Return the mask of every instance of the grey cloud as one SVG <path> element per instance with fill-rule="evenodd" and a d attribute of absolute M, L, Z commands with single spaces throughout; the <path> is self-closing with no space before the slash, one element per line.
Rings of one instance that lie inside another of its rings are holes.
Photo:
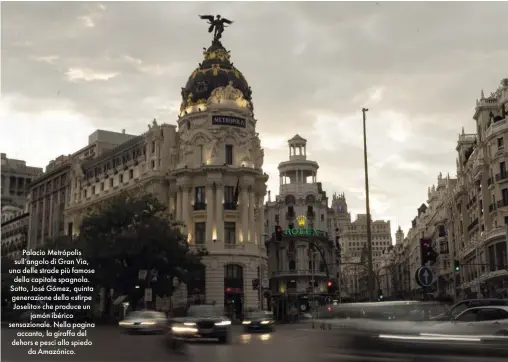
<path fill-rule="evenodd" d="M 196 3 L 133 2 L 97 3 L 67 2 L 3 2 L 2 7 L 2 96 L 9 99 L 12 110 L 35 115 L 46 109 L 64 109 L 81 115 L 95 127 L 142 132 L 153 117 L 175 124 L 181 88 L 202 58 L 202 48 L 211 44 L 207 26 L 197 15 L 219 13 L 236 22 L 224 34 L 223 44 L 231 51 L 234 63 L 244 74 L 252 87 L 259 132 L 264 135 L 292 137 L 297 132 L 308 139 L 311 156 L 320 163 L 320 174 L 329 194 L 363 185 L 360 107 L 368 106 L 369 158 L 371 166 L 394 154 L 402 155 L 402 162 L 425 164 L 423 173 L 402 171 L 392 164 L 378 170 L 372 167 L 373 194 L 391 204 L 385 214 L 409 221 L 439 171 L 453 171 L 455 164 L 455 140 L 462 126 L 474 131 L 473 108 L 482 88 L 492 92 L 501 78 L 505 77 L 508 61 L 506 16 L 508 4 L 501 2 L 464 3 L 408 2 L 359 3 L 349 2 Z M 105 81 L 69 81 L 65 73 L 74 68 L 118 75 Z M 287 158 L 286 149 L 276 150 L 266 148 L 265 161 L 273 165 Z M 367 100 L 368 91 L 376 88 L 383 88 L 382 98 L 375 102 Z M 361 210 L 363 200 L 351 195 L 351 204 Z M 272 175 L 271 185 L 277 185 L 276 175 Z M 336 117 L 323 122 L 324 114 Z"/>

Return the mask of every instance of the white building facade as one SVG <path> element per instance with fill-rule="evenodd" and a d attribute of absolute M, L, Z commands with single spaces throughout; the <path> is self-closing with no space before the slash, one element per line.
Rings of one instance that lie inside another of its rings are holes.
<path fill-rule="evenodd" d="M 266 277 L 266 250 L 264 244 L 264 211 L 263 204 L 268 176 L 262 170 L 264 155 L 257 132 L 251 99 L 251 90 L 242 74 L 230 63 L 230 54 L 217 40 L 204 53 L 204 60 L 192 74 L 182 92 L 182 103 L 177 126 L 157 123 L 155 119 L 145 134 L 130 138 L 115 148 L 91 160 L 73 162 L 70 199 L 66 212 L 68 228 L 74 233 L 78 232 L 79 226 L 89 206 L 123 192 L 150 192 L 168 206 L 171 218 L 183 223 L 182 229 L 191 247 L 196 249 L 205 248 L 209 254 L 203 258 L 204 270 L 188 287 L 188 298 L 226 306 L 231 313 L 238 316 L 245 310 L 259 307 L 260 295 L 252 286 L 255 281 Z"/>

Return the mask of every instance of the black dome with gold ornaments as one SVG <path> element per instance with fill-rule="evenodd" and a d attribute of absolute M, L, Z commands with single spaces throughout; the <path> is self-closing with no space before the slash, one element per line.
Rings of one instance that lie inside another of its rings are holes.
<path fill-rule="evenodd" d="M 203 52 L 205 58 L 194 71 L 189 78 L 186 85 L 181 92 L 182 98 L 181 111 L 184 111 L 187 107 L 205 104 L 215 89 L 231 85 L 242 93 L 244 99 L 248 101 L 250 107 L 252 110 L 251 93 L 251 89 L 246 80 L 240 71 L 236 69 L 230 59 L 230 52 L 224 48 L 221 42 L 215 39 L 210 47 Z"/>

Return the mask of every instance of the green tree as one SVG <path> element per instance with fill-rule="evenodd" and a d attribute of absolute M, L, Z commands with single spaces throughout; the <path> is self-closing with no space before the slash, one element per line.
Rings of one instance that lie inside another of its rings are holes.
<path fill-rule="evenodd" d="M 84 256 L 95 270 L 94 283 L 108 289 L 113 288 L 118 295 L 129 295 L 134 306 L 142 294 L 144 287 L 150 286 L 155 294 L 162 296 L 171 296 L 173 291 L 173 277 L 186 282 L 194 271 L 201 266 L 202 253 L 195 253 L 190 250 L 186 238 L 180 231 L 177 223 L 170 221 L 165 207 L 152 194 L 139 197 L 130 197 L 126 195 L 114 199 L 100 206 L 85 218 L 80 226 L 80 233 L 74 246 L 82 250 Z M 145 280 L 139 280 L 139 273 L 143 270 L 148 271 Z M 136 290 L 137 284 L 141 287 Z"/>

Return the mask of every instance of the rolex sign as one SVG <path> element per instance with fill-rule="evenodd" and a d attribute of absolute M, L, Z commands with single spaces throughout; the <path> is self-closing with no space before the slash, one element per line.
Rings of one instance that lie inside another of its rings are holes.
<path fill-rule="evenodd" d="M 213 115 L 212 118 L 212 125 L 217 126 L 231 126 L 235 127 L 246 128 L 246 120 L 242 118 L 231 116 L 225 116 Z"/>

